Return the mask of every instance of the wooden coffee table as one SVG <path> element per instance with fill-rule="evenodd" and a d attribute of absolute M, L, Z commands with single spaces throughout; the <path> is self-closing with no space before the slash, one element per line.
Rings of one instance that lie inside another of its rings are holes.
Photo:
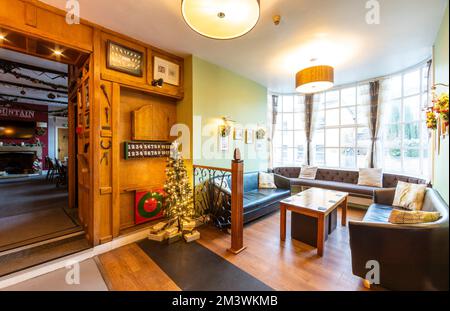
<path fill-rule="evenodd" d="M 286 237 L 286 212 L 289 211 L 311 217 L 317 218 L 317 252 L 319 256 L 323 256 L 324 251 L 325 233 L 325 218 L 337 208 L 342 206 L 342 226 L 346 226 L 347 220 L 347 213 L 348 193 L 316 188 L 311 188 L 280 202 L 280 237 L 281 241 L 285 241 Z"/>

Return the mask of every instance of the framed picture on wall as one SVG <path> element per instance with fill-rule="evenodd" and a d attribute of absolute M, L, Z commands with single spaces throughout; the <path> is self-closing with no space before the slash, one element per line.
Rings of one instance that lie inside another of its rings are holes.
<path fill-rule="evenodd" d="M 256 140 L 256 150 L 259 151 L 263 151 L 264 147 L 264 141 L 262 140 Z"/>
<path fill-rule="evenodd" d="M 235 128 L 234 131 L 233 135 L 233 139 L 238 141 L 243 140 L 243 129 L 241 128 Z"/>
<path fill-rule="evenodd" d="M 173 85 L 179 86 L 180 82 L 180 67 L 178 64 L 174 63 L 162 58 L 155 56 L 153 62 L 153 80 L 163 79 L 165 84 L 166 83 Z"/>
<path fill-rule="evenodd" d="M 141 77 L 143 76 L 143 61 L 144 57 L 143 53 L 126 47 L 111 41 L 107 41 L 107 68 L 134 76 Z"/>
<path fill-rule="evenodd" d="M 245 139 L 245 143 L 248 144 L 253 144 L 254 142 L 254 130 L 252 129 L 248 129 L 246 130 Z"/>
<path fill-rule="evenodd" d="M 219 151 L 228 151 L 229 147 L 230 128 L 226 126 L 220 126 L 219 129 Z"/>

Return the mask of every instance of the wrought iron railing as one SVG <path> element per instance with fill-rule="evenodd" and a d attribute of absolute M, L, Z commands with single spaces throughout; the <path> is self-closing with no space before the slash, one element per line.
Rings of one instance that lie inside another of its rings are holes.
<path fill-rule="evenodd" d="M 223 230 L 229 228 L 231 225 L 231 178 L 232 172 L 230 169 L 193 165 L 194 172 L 193 176 L 194 180 L 194 189 L 195 193 L 194 198 L 194 204 L 197 214 L 206 216 L 209 216 L 212 223 L 218 228 Z"/>

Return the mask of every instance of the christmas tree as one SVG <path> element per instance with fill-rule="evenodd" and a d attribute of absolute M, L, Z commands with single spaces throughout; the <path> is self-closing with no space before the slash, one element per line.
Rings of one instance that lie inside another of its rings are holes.
<path fill-rule="evenodd" d="M 195 215 L 193 200 L 193 193 L 183 158 L 179 155 L 178 144 L 174 143 L 172 147 L 171 154 L 167 164 L 166 171 L 167 179 L 163 189 L 167 193 L 166 202 L 166 215 L 170 220 L 177 221 L 178 227 L 181 232 L 183 221 L 187 221 Z"/>

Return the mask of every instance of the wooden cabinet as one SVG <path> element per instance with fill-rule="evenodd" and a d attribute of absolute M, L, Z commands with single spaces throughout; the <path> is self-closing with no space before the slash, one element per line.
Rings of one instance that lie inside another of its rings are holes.
<path fill-rule="evenodd" d="M 170 138 L 170 131 L 171 127 L 174 123 L 173 108 L 169 103 L 169 105 L 162 103 L 156 103 L 143 106 L 137 110 L 132 112 L 132 140 L 141 141 L 168 141 Z"/>
<path fill-rule="evenodd" d="M 169 141 L 170 136 L 170 128 L 172 124 L 171 119 L 172 111 L 168 109 L 167 105 L 158 105 L 158 109 L 154 109 L 153 120 L 154 120 L 153 125 L 153 140 Z"/>

